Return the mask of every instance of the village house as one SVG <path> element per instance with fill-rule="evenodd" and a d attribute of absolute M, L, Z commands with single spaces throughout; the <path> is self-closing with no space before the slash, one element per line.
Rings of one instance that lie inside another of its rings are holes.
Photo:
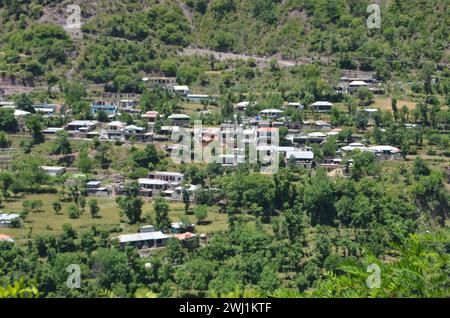
<path fill-rule="evenodd" d="M 148 177 L 149 179 L 162 180 L 168 182 L 172 185 L 177 185 L 181 184 L 184 180 L 184 176 L 183 174 L 178 172 L 158 171 L 152 171 L 154 172 L 149 172 Z"/>
<path fill-rule="evenodd" d="M 32 113 L 29 113 L 31 112 L 21 110 L 16 107 L 13 102 L 2 102 L 0 103 L 4 105 L 0 107 L 4 108 L 3 109 L 7 108 L 14 109 L 14 117 L 19 121 L 19 125 L 24 126 L 24 122 L 25 117 Z"/>
<path fill-rule="evenodd" d="M 172 90 L 173 86 L 177 85 L 176 77 L 170 77 L 155 76 L 151 77 L 145 77 L 142 79 L 144 83 L 151 87 L 159 87 L 165 89 Z"/>
<path fill-rule="evenodd" d="M 361 88 L 368 88 L 369 86 L 369 84 L 367 82 L 359 80 L 355 80 L 357 81 L 351 81 L 348 85 L 348 92 L 350 95 L 354 95 L 360 87 Z"/>
<path fill-rule="evenodd" d="M 138 249 L 148 249 L 164 247 L 166 245 L 167 241 L 171 236 L 165 234 L 160 231 L 152 231 L 148 232 L 129 234 L 119 235 L 116 239 L 118 240 L 120 245 L 122 248 L 126 246 L 132 246 Z"/>
<path fill-rule="evenodd" d="M 141 111 L 142 110 L 138 109 L 137 110 L 138 102 L 137 100 L 129 99 L 123 99 L 118 102 L 118 109 L 121 111 L 128 113 L 140 113 Z"/>
<path fill-rule="evenodd" d="M 64 131 L 64 128 L 58 127 L 49 127 L 45 129 L 42 132 L 42 133 L 52 135 L 54 135 L 61 131 Z"/>
<path fill-rule="evenodd" d="M 186 96 L 192 93 L 188 86 L 184 85 L 173 85 L 172 88 L 174 93 L 179 94 L 185 96 Z"/>
<path fill-rule="evenodd" d="M 102 181 L 98 180 L 92 180 L 86 183 L 86 187 L 88 195 L 101 196 L 108 196 L 111 192 L 108 188 L 104 187 L 102 187 Z"/>
<path fill-rule="evenodd" d="M 115 116 L 117 112 L 118 109 L 117 106 L 110 102 L 104 101 L 95 101 L 91 106 L 91 112 L 94 116 L 95 115 L 99 112 L 102 111 L 108 115 L 110 117 Z"/>
<path fill-rule="evenodd" d="M 168 118 L 173 126 L 176 126 L 188 128 L 190 123 L 190 118 L 188 115 L 184 114 L 173 114 L 168 117 Z"/>
<path fill-rule="evenodd" d="M 119 121 L 113 121 L 111 122 L 106 124 L 106 130 L 103 130 L 101 135 L 106 135 L 106 139 L 109 140 L 124 140 L 123 131 L 126 126 L 126 123 Z"/>
<path fill-rule="evenodd" d="M 41 166 L 40 168 L 48 175 L 56 177 L 57 176 L 59 176 L 65 173 L 66 172 L 66 168 L 65 167 L 51 166 Z"/>
<path fill-rule="evenodd" d="M 71 122 L 66 125 L 66 130 L 76 132 L 82 132 L 86 133 L 92 131 L 97 127 L 98 123 L 98 121 L 94 120 L 76 120 Z"/>
<path fill-rule="evenodd" d="M 297 132 L 301 130 L 302 128 L 302 124 L 299 122 L 286 122 L 285 125 L 288 129 L 289 132 Z"/>
<path fill-rule="evenodd" d="M 333 104 L 327 101 L 317 101 L 311 105 L 311 109 L 315 111 L 316 112 L 330 112 L 333 106 Z"/>
<path fill-rule="evenodd" d="M 147 131 L 145 127 L 141 127 L 134 125 L 129 125 L 123 128 L 123 136 L 124 140 L 129 140 L 132 138 L 137 141 L 145 141 L 147 138 L 146 131 Z"/>
<path fill-rule="evenodd" d="M 36 113 L 39 113 L 44 115 L 45 116 L 52 116 L 58 113 L 63 111 L 63 107 L 61 105 L 44 103 L 40 103 L 38 104 L 33 104 L 32 108 L 33 107 Z"/>
<path fill-rule="evenodd" d="M 0 213 L 0 227 L 12 227 L 15 221 L 20 220 L 20 215 L 18 214 L 12 214 L 14 213 L 8 214 L 4 213 Z"/>
<path fill-rule="evenodd" d="M 117 104 L 121 100 L 138 100 L 140 99 L 140 95 L 135 93 L 113 92 L 102 92 L 100 95 L 100 99 L 102 100 L 111 102 L 113 104 Z M 99 96 L 98 94 L 95 96 Z"/>
<path fill-rule="evenodd" d="M 339 149 L 342 151 L 347 152 L 352 152 L 356 150 L 362 151 L 363 152 L 368 151 L 368 149 L 364 144 L 360 143 L 351 143 L 347 146 L 345 146 Z"/>
<path fill-rule="evenodd" d="M 285 161 L 286 165 L 293 162 L 294 163 L 298 165 L 302 166 L 306 169 L 311 169 L 313 165 L 314 156 L 314 152 L 309 148 L 305 148 L 301 150 L 297 150 L 287 151 L 286 154 Z"/>
<path fill-rule="evenodd" d="M 319 132 L 310 132 L 312 133 L 304 134 L 290 134 L 286 136 L 286 140 L 290 141 L 292 145 L 298 146 L 302 146 L 308 143 L 315 143 L 319 144 L 323 142 L 328 137 L 325 133 Z"/>
<path fill-rule="evenodd" d="M 148 120 L 149 124 L 154 124 L 156 121 L 159 115 L 160 114 L 156 111 L 149 111 L 142 115 L 141 114 L 141 118 L 144 118 Z"/>
<path fill-rule="evenodd" d="M 147 197 L 150 197 L 155 196 L 169 189 L 169 182 L 164 180 L 145 178 L 140 178 L 139 180 L 138 178 L 139 191 L 139 195 Z"/>
<path fill-rule="evenodd" d="M 181 222 L 172 222 L 170 227 L 170 231 L 174 234 L 180 234 L 184 231 L 191 232 L 193 232 L 195 228 L 195 224 L 194 223 L 186 225 Z"/>
<path fill-rule="evenodd" d="M 378 159 L 390 160 L 401 159 L 402 154 L 400 149 L 392 146 L 386 145 L 383 145 L 379 146 L 372 146 L 368 147 L 368 150 L 376 155 Z"/>
<path fill-rule="evenodd" d="M 196 103 L 209 102 L 209 103 L 214 101 L 216 98 L 212 96 L 203 94 L 188 94 L 186 97 L 188 101 Z"/>
<path fill-rule="evenodd" d="M 260 116 L 267 118 L 276 119 L 274 118 L 279 118 L 283 113 L 283 111 L 279 109 L 265 109 L 259 112 Z"/>
<path fill-rule="evenodd" d="M 319 120 L 317 121 L 309 121 L 309 120 L 303 122 L 303 129 L 317 130 L 321 131 L 326 130 L 331 130 L 332 126 L 329 122 Z"/>

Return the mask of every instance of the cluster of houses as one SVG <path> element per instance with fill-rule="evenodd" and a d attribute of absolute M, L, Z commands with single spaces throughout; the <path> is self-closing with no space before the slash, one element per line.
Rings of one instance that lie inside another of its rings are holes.
<path fill-rule="evenodd" d="M 375 94 L 384 94 L 384 89 L 381 81 L 377 80 L 374 76 L 374 72 L 369 72 L 353 70 L 344 70 L 342 75 L 338 84 L 337 91 L 346 94 L 353 95 L 357 93 L 358 89 L 362 88 L 366 88 L 370 91 Z"/>
<path fill-rule="evenodd" d="M 185 85 L 178 85 L 175 77 L 144 77 L 142 80 L 147 86 L 152 87 L 159 87 L 186 100 L 197 103 L 205 102 L 210 103 L 217 101 L 217 96 L 208 95 L 204 94 L 193 94 L 189 86 Z"/>
<path fill-rule="evenodd" d="M 178 172 L 159 171 L 149 172 L 147 178 L 138 178 L 139 190 L 139 195 L 147 197 L 162 196 L 169 200 L 178 201 L 182 201 L 183 197 L 184 191 L 188 192 L 190 201 L 195 201 L 195 192 L 200 188 L 198 185 L 188 184 L 184 183 L 185 179 L 183 174 Z"/>

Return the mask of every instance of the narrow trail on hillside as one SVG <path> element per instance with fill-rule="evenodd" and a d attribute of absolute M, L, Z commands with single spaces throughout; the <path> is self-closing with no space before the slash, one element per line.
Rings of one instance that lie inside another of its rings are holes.
<path fill-rule="evenodd" d="M 245 60 L 254 59 L 260 66 L 264 66 L 268 64 L 271 60 L 275 59 L 280 67 L 292 67 L 297 65 L 308 64 L 312 62 L 312 58 L 300 58 L 296 60 L 286 60 L 275 57 L 264 57 L 252 55 L 231 53 L 227 52 L 220 52 L 208 49 L 201 48 L 189 47 L 180 52 L 179 55 L 189 56 L 192 55 L 214 56 L 218 60 L 222 60 L 241 59 Z"/>

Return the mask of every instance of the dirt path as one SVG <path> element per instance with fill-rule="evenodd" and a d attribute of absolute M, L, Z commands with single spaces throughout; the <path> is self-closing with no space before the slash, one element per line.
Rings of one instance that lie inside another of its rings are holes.
<path fill-rule="evenodd" d="M 241 54 L 230 53 L 224 52 L 219 52 L 208 49 L 198 48 L 190 48 L 186 48 L 178 54 L 183 56 L 198 55 L 208 56 L 213 55 L 217 59 L 222 61 L 232 59 L 242 59 L 246 60 L 250 59 L 254 59 L 258 65 L 263 66 L 267 65 L 272 59 L 275 59 L 281 67 L 292 67 L 298 65 L 304 64 L 308 64 L 313 61 L 309 58 L 301 58 L 297 60 L 286 60 L 274 57 L 262 57 L 253 55 Z"/>

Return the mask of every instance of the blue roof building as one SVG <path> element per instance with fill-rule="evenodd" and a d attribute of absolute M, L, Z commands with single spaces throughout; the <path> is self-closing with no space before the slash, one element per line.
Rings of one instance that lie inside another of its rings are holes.
<path fill-rule="evenodd" d="M 104 111 L 106 114 L 111 115 L 115 115 L 117 112 L 117 106 L 108 102 L 104 102 L 100 101 L 102 102 L 96 102 L 91 105 L 91 111 L 93 115 L 94 115 L 100 111 Z"/>

